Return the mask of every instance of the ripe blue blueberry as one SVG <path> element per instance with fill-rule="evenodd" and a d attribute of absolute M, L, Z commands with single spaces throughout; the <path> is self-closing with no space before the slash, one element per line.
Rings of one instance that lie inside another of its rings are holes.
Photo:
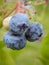
<path fill-rule="evenodd" d="M 41 37 L 43 32 L 43 28 L 41 24 L 39 23 L 35 22 L 31 24 L 27 31 L 25 35 L 27 40 L 33 42 L 31 41 L 36 41 L 37 40 Z"/>
<path fill-rule="evenodd" d="M 21 36 L 14 36 L 11 32 L 7 32 L 4 36 L 4 38 L 3 39 L 8 48 L 10 48 L 14 50 L 19 50 L 25 47 L 26 43 L 26 39 L 23 35 Z"/>
<path fill-rule="evenodd" d="M 28 28 L 30 24 L 29 23 L 29 19 L 26 14 L 18 13 L 12 17 L 10 21 L 10 30 L 15 34 L 21 34 Z"/>

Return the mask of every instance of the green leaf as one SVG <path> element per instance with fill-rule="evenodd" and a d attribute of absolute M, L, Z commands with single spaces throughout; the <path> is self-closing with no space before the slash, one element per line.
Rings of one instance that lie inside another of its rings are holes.
<path fill-rule="evenodd" d="M 6 52 L 4 49 L 0 49 L 0 65 L 16 65 L 14 61 L 11 56 L 7 53 Z"/>
<path fill-rule="evenodd" d="M 3 0 L 0 0 L 0 5 L 3 5 Z"/>
<path fill-rule="evenodd" d="M 3 39 L 3 35 L 4 37 L 5 32 L 7 32 L 7 31 L 3 26 L 0 30 L 0 41 L 4 40 Z"/>
<path fill-rule="evenodd" d="M 4 47 L 5 46 L 3 41 L 0 41 L 0 49 Z"/>
<path fill-rule="evenodd" d="M 44 6 L 42 3 L 41 5 L 35 6 L 35 10 L 36 9 L 38 14 L 41 14 L 42 10 L 43 12 Z"/>
<path fill-rule="evenodd" d="M 45 38 L 44 38 L 42 42 L 41 46 L 40 50 L 41 48 L 41 53 L 43 57 L 49 60 L 49 32 Z"/>

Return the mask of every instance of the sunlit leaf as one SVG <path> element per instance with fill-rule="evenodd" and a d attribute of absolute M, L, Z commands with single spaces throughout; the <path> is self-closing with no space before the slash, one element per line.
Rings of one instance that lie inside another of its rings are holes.
<path fill-rule="evenodd" d="M 47 59 L 49 59 L 49 32 L 47 35 L 43 40 L 41 46 L 41 53 L 43 56 L 44 57 Z"/>
<path fill-rule="evenodd" d="M 2 49 L 0 49 L 0 64 L 3 65 L 16 65 L 14 61 L 11 56 Z"/>

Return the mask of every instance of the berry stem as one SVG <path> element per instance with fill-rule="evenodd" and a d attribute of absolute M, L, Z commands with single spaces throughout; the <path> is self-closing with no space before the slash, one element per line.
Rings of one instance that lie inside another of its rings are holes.
<path fill-rule="evenodd" d="M 10 15 L 16 8 L 16 6 L 13 8 L 8 12 L 6 14 L 3 18 L 3 19 Z"/>
<path fill-rule="evenodd" d="M 28 11 L 32 13 L 32 14 L 36 14 L 38 12 L 34 11 L 33 11 L 29 9 L 28 9 L 19 2 L 17 3 L 16 4 L 14 8 L 13 8 L 8 12 L 6 14 L 3 18 L 3 19 L 10 15 L 14 10 L 16 12 L 13 14 L 19 13 L 17 12 L 22 13 L 26 13 L 26 11 Z M 24 11 L 23 12 L 19 12 L 22 10 L 19 9 L 24 9 Z"/>

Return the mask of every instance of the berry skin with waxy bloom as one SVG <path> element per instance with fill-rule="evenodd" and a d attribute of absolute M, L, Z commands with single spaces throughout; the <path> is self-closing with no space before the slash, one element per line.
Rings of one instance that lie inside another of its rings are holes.
<path fill-rule="evenodd" d="M 26 39 L 25 36 L 21 35 L 22 36 L 16 36 L 11 33 L 12 32 L 8 32 L 4 35 L 3 39 L 8 48 L 10 48 L 14 50 L 19 50 L 25 47 L 26 43 Z"/>
<path fill-rule="evenodd" d="M 24 33 L 25 30 L 29 27 L 30 23 L 29 24 L 29 19 L 26 14 L 18 13 L 12 17 L 10 21 L 10 30 L 14 31 L 13 32 L 13 33 L 22 35 L 20 34 Z"/>
<path fill-rule="evenodd" d="M 40 40 L 38 39 L 42 36 L 43 32 L 43 28 L 41 24 L 37 22 L 35 22 L 31 24 L 27 31 L 25 35 L 27 40 L 31 42 L 38 40 Z"/>

